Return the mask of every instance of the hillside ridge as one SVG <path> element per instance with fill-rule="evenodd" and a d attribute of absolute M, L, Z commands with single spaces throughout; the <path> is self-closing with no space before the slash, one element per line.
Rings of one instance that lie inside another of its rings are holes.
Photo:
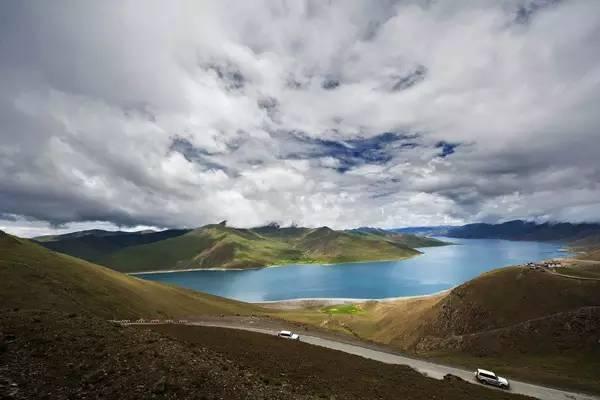
<path fill-rule="evenodd" d="M 3 233 L 0 236 L 0 307 L 55 310 L 63 312 L 86 313 L 105 318 L 174 317 L 184 317 L 192 315 L 231 313 L 247 314 L 260 311 L 258 307 L 243 303 L 210 295 L 131 277 L 101 266 L 73 257 L 49 250 L 32 241 Z"/>
<path fill-rule="evenodd" d="M 436 246 L 446 244 L 437 240 L 410 235 L 396 234 L 381 230 L 368 232 L 359 230 L 339 231 L 326 227 L 312 228 L 268 226 L 249 229 L 230 227 L 223 223 L 206 225 L 192 230 L 164 231 L 152 233 L 136 234 L 95 235 L 89 232 L 84 235 L 70 234 L 64 238 L 57 236 L 39 243 L 43 246 L 124 272 L 134 272 L 160 270 L 173 270 L 197 268 L 252 268 L 293 263 L 329 263 L 401 259 L 421 254 L 414 247 Z"/>
<path fill-rule="evenodd" d="M 564 241 L 569 242 L 579 240 L 591 236 L 600 234 L 600 224 L 588 223 L 581 223 L 551 222 L 539 223 L 521 220 L 514 220 L 497 224 L 479 223 L 469 224 L 458 227 L 449 228 L 444 236 L 460 238 L 484 238 L 497 239 L 520 240 L 551 241 Z"/>

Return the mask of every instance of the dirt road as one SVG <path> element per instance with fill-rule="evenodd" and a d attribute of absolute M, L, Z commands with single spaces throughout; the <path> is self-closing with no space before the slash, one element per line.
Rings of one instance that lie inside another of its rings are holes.
<path fill-rule="evenodd" d="M 394 353 L 377 350 L 328 338 L 302 334 L 301 341 L 310 344 L 340 351 L 385 363 L 392 364 L 408 365 L 423 374 L 432 378 L 441 379 L 448 374 L 457 376 L 467 381 L 475 383 L 473 372 L 462 369 L 411 358 Z M 540 386 L 519 381 L 511 380 L 511 387 L 510 392 L 522 394 L 546 400 L 598 400 L 598 397 Z M 241 324 L 235 324 L 230 322 L 222 323 L 212 321 L 200 322 L 189 323 L 193 325 L 237 329 L 272 335 L 277 334 L 276 330 L 259 327 L 253 327 Z"/>

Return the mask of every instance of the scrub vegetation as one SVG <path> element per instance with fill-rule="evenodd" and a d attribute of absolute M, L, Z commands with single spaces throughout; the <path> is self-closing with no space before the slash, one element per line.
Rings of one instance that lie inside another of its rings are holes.
<path fill-rule="evenodd" d="M 361 313 L 363 311 L 361 306 L 357 304 L 343 304 L 341 305 L 337 305 L 325 307 L 322 310 L 323 313 L 330 314 L 346 314 L 353 315 Z"/>

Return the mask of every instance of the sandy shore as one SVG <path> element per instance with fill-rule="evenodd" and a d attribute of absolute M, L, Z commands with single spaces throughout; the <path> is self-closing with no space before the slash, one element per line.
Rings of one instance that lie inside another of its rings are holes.
<path fill-rule="evenodd" d="M 163 274 L 183 272 L 206 271 L 241 271 L 255 269 L 264 268 L 261 267 L 257 268 L 192 268 L 188 269 L 168 270 L 155 270 L 149 271 L 131 272 L 126 274 L 134 276 L 136 275 L 155 274 Z"/>
<path fill-rule="evenodd" d="M 287 310 L 294 309 L 313 308 L 344 304 L 351 304 L 371 302 L 390 302 L 434 297 L 445 294 L 452 290 L 453 288 L 452 288 L 430 294 L 413 296 L 407 296 L 384 298 L 375 299 L 353 298 L 305 298 L 282 300 L 273 301 L 251 302 L 254 304 L 267 308 Z"/>

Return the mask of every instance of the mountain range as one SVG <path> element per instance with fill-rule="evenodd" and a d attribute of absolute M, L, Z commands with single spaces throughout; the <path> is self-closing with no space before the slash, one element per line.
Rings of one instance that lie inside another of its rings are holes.
<path fill-rule="evenodd" d="M 33 239 L 47 248 L 107 266 L 119 271 L 126 272 L 212 268 L 253 268 L 271 265 L 295 263 L 330 263 L 401 259 L 420 254 L 416 247 L 438 246 L 446 244 L 436 239 L 396 233 L 376 228 L 361 228 L 353 230 L 339 231 L 328 228 L 281 227 L 275 224 L 249 229 L 229 227 L 224 223 L 203 226 L 192 230 L 169 230 L 157 232 L 113 232 L 97 230 L 84 231 L 60 235 L 40 237 Z"/>
<path fill-rule="evenodd" d="M 575 223 L 553 222 L 539 223 L 521 220 L 513 220 L 507 222 L 495 224 L 483 223 L 476 223 L 459 226 L 436 226 L 414 227 L 392 229 L 389 231 L 405 234 L 410 234 L 430 236 L 441 236 L 459 238 L 481 238 L 515 240 L 550 241 L 560 241 L 571 242 L 592 236 L 596 236 L 600 235 L 600 224 L 590 223 L 573 224 Z"/>

